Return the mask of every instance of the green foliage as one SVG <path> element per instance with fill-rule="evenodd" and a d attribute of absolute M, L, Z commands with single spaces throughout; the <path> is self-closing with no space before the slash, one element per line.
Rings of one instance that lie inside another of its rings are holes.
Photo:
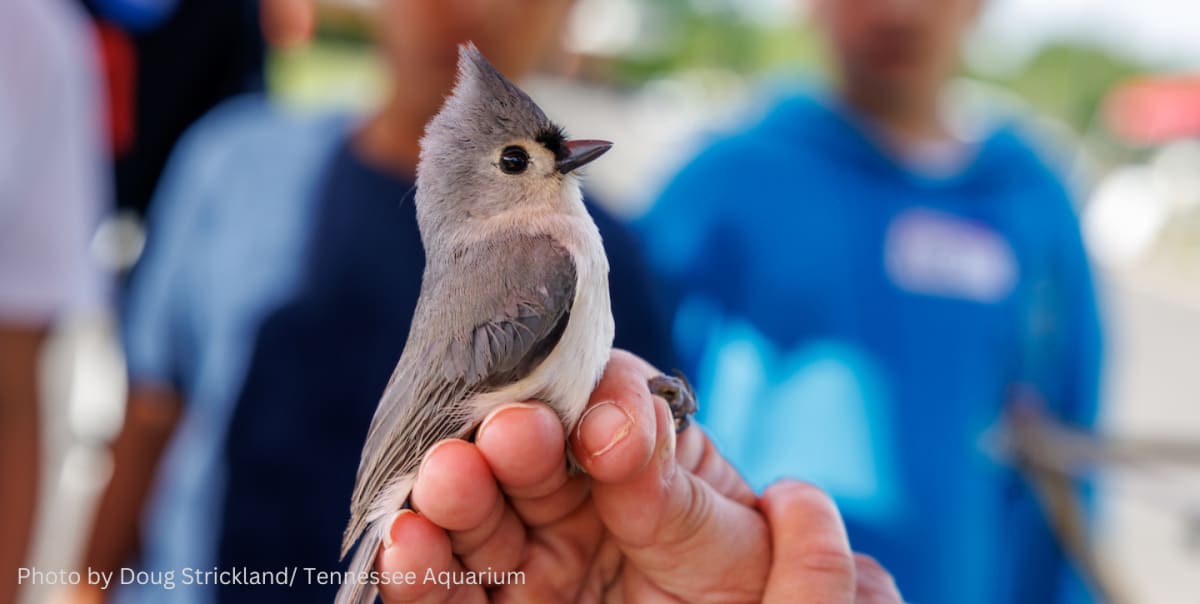
<path fill-rule="evenodd" d="M 613 66 L 613 74 L 622 84 L 633 85 L 686 69 L 723 69 L 750 76 L 787 66 L 811 71 L 820 69 L 820 44 L 814 32 L 798 23 L 765 24 L 751 21 L 741 13 L 731 9 L 705 11 L 676 9 L 660 14 L 658 30 L 653 34 L 661 39 L 650 51 L 634 53 L 617 58 Z M 685 1 L 666 3 L 672 6 L 689 4 Z"/>
<path fill-rule="evenodd" d="M 1013 91 L 1041 112 L 1064 121 L 1077 132 L 1088 131 L 1097 117 L 1106 94 L 1117 84 L 1132 76 L 1146 71 L 1144 67 L 1112 55 L 1098 48 L 1060 44 L 1045 47 L 1018 72 L 1011 77 L 989 80 Z"/>

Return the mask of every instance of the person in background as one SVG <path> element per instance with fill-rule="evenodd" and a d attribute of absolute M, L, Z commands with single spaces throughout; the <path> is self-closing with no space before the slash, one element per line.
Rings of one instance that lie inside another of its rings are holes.
<path fill-rule="evenodd" d="M 335 570 L 362 444 L 379 397 L 402 350 L 418 296 L 424 259 L 411 197 L 420 135 L 454 84 L 458 43 L 472 39 L 499 69 L 515 80 L 528 73 L 559 37 L 572 1 L 547 0 L 531 11 L 528 4 L 496 0 L 439 3 L 386 0 L 377 5 L 377 34 L 392 92 L 371 115 L 296 114 L 255 96 L 234 99 L 212 111 L 187 132 L 169 162 L 149 213 L 147 250 L 132 275 L 122 321 L 131 389 L 125 424 L 113 447 L 115 472 L 100 504 L 83 563 L 109 572 L 131 564 L 149 572 L 186 568 L 274 570 L 293 567 Z M 617 343 L 660 367 L 673 367 L 668 334 L 644 301 L 650 285 L 633 235 L 596 206 L 589 205 L 605 242 L 610 264 Z M 330 602 L 338 585 L 299 581 L 291 587 L 220 584 L 122 587 L 119 601 Z M 83 602 L 111 595 L 90 585 L 75 592 Z"/>
<path fill-rule="evenodd" d="M 308 0 L 79 0 L 92 14 L 98 31 L 109 96 L 109 128 L 118 206 L 143 216 L 174 145 L 189 126 L 222 101 L 238 95 L 265 90 L 265 65 L 268 46 L 284 47 L 311 28 L 311 8 L 296 6 Z"/>
<path fill-rule="evenodd" d="M 39 359 L 48 330 L 67 313 L 94 310 L 104 303 L 105 285 L 89 251 L 90 240 L 109 197 L 102 167 L 101 107 L 96 71 L 92 63 L 91 31 L 76 7 L 62 0 L 12 0 L 0 4 L 0 536 L 0 573 L 9 578 L 0 583 L 0 603 L 16 602 L 17 569 L 26 563 L 35 513 L 41 463 L 39 408 Z"/>
<path fill-rule="evenodd" d="M 649 262 L 674 286 L 675 341 L 699 385 L 702 424 L 757 490 L 784 474 L 812 480 L 829 489 L 846 516 L 852 546 L 876 556 L 895 576 L 902 593 L 911 601 L 932 604 L 1087 601 L 1086 589 L 1063 555 L 1025 483 L 984 451 L 987 433 L 1002 419 L 1013 391 L 1035 392 L 1047 412 L 1067 422 L 1089 427 L 1097 415 L 1101 331 L 1089 268 L 1070 198 L 1062 182 L 1024 139 L 1017 124 L 994 124 L 982 137 L 967 137 L 950 127 L 941 103 L 944 86 L 958 65 L 960 41 L 979 9 L 979 0 L 816 0 L 812 13 L 831 51 L 836 79 L 830 91 L 780 100 L 758 124 L 710 144 L 677 175 L 642 220 Z"/>

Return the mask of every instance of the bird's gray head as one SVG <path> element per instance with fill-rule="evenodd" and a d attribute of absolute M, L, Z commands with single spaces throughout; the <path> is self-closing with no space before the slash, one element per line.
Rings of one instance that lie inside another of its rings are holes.
<path fill-rule="evenodd" d="M 440 111 L 425 128 L 417 174 L 417 211 L 423 237 L 428 247 L 431 234 L 466 228 L 472 223 L 516 209 L 559 211 L 569 210 L 561 204 L 580 205 L 578 186 L 571 172 L 606 152 L 612 143 L 588 140 L 573 141 L 520 89 L 495 69 L 470 42 L 460 47 L 457 84 Z"/>

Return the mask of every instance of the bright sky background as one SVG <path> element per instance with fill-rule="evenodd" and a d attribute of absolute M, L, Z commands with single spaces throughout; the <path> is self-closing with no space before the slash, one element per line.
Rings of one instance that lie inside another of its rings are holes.
<path fill-rule="evenodd" d="M 1130 56 L 1158 68 L 1200 70 L 1200 0 L 983 0 L 987 5 L 978 31 L 982 39 L 1009 47 L 1019 56 L 1031 54 L 1047 42 L 1062 39 L 1096 43 L 1112 51 Z M 756 2 L 777 0 L 750 0 Z"/>

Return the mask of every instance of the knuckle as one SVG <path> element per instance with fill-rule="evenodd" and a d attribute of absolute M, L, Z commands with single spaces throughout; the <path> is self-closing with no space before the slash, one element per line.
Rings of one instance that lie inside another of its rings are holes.
<path fill-rule="evenodd" d="M 825 500 L 829 499 L 822 489 L 814 484 L 794 479 L 786 478 L 769 485 L 765 490 L 763 497 L 771 499 L 784 501 L 803 500 Z"/>
<path fill-rule="evenodd" d="M 856 571 L 854 558 L 846 552 L 836 549 L 821 548 L 810 550 L 798 555 L 796 562 L 802 569 L 828 577 L 838 579 L 843 579 L 848 585 L 853 585 Z"/>
<path fill-rule="evenodd" d="M 713 515 L 713 502 L 706 491 L 695 480 L 685 480 L 687 497 L 680 515 L 670 515 L 660 537 L 664 541 L 676 544 L 681 544 L 686 542 L 695 535 L 699 534 Z"/>

